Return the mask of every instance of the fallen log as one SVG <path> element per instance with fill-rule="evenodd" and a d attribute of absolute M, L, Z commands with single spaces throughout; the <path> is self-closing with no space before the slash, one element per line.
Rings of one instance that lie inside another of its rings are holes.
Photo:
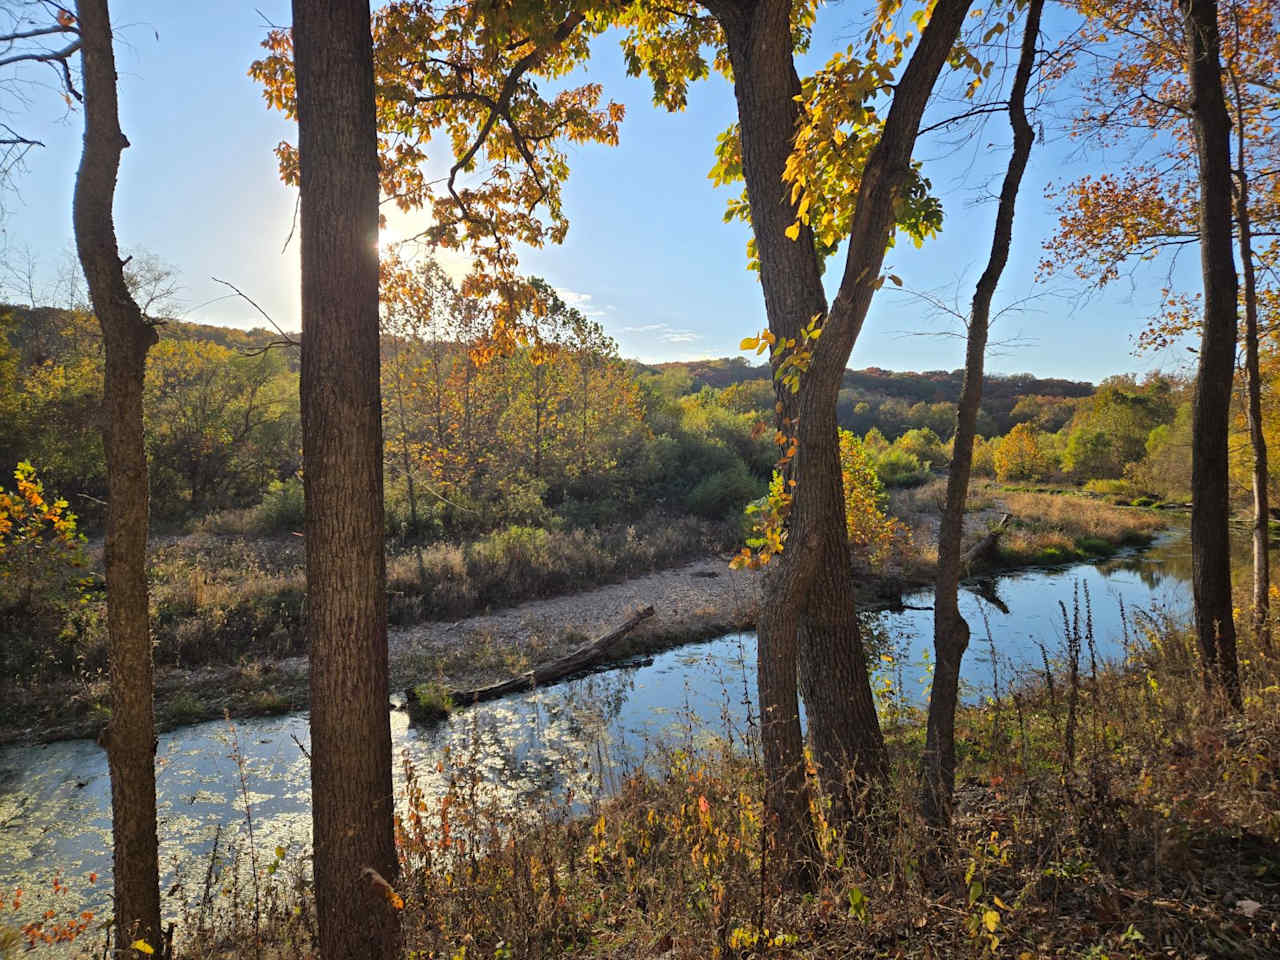
<path fill-rule="evenodd" d="M 989 578 L 978 579 L 972 588 L 972 592 L 1005 615 L 1010 615 L 1010 610 L 997 594 L 997 583 L 995 579 Z"/>
<path fill-rule="evenodd" d="M 554 682 L 598 666 L 611 658 L 612 648 L 641 622 L 654 614 L 654 608 L 649 606 L 636 612 L 617 628 L 564 656 L 513 678 L 489 686 L 466 690 L 433 691 L 425 684 L 406 690 L 406 704 L 411 720 L 419 721 L 439 719 L 447 714 L 452 708 L 486 701 Z"/>
<path fill-rule="evenodd" d="M 999 524 L 994 527 L 965 553 L 962 559 L 962 568 L 967 572 L 971 569 L 974 563 L 985 560 L 992 554 L 1001 535 L 1006 529 L 1011 518 L 1010 514 L 1006 513 Z"/>

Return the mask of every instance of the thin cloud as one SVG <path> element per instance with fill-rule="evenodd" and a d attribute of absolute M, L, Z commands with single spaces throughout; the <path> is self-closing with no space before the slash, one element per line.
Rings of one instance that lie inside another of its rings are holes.
<path fill-rule="evenodd" d="M 618 332 L 629 334 L 647 336 L 666 343 L 677 344 L 694 342 L 702 339 L 702 335 L 692 330 L 676 328 L 666 323 L 652 323 L 643 325 L 622 327 Z"/>
<path fill-rule="evenodd" d="M 593 298 L 590 294 L 571 290 L 566 288 L 556 288 L 556 292 L 567 305 L 576 309 L 585 316 L 592 319 L 600 319 L 613 309 L 611 306 L 599 307 L 592 302 Z"/>

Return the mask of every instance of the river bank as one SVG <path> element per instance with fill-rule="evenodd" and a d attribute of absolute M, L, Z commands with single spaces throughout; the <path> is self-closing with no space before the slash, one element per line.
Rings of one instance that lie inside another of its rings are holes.
<path fill-rule="evenodd" d="M 753 627 L 761 598 L 762 573 L 728 568 L 728 554 L 705 554 L 688 564 L 675 544 L 666 544 L 632 561 L 638 566 L 670 566 L 589 589 L 573 589 L 583 577 L 545 580 L 570 586 L 565 592 L 464 617 L 414 622 L 405 587 L 416 577 L 393 568 L 392 607 L 401 613 L 388 635 L 392 691 L 425 681 L 461 688 L 505 679 L 556 658 L 617 626 L 636 610 L 652 604 L 656 611 L 617 648 L 618 657 L 632 656 Z M 307 662 L 299 647 L 302 586 L 299 577 L 300 539 L 271 550 L 257 543 L 223 545 L 201 538 L 164 542 L 159 556 L 167 578 L 157 589 L 163 609 L 157 629 L 191 646 L 217 645 L 201 640 L 200 629 L 226 632 L 242 621 L 249 636 L 232 644 L 226 660 L 181 666 L 158 656 L 156 683 L 157 726 L 161 731 L 209 719 L 283 714 L 306 710 L 309 700 Z M 1169 517 L 1146 509 L 1113 507 L 1081 496 L 999 490 L 984 484 L 976 488 L 966 521 L 967 539 L 976 541 L 1007 511 L 1013 519 L 984 569 L 1001 572 L 1111 556 L 1118 550 L 1148 543 Z M 0 708 L 0 744 L 96 737 L 109 717 L 109 692 L 104 672 L 90 678 L 9 689 Z M 911 532 L 885 570 L 864 572 L 856 602 L 862 610 L 895 609 L 904 594 L 931 582 L 939 490 L 936 483 L 894 495 L 893 509 Z M 240 558 L 242 597 L 229 574 L 219 579 L 174 568 L 181 550 L 187 558 L 213 555 L 215 550 Z M 260 624 L 243 611 L 274 610 L 297 604 L 285 623 Z"/>
<path fill-rule="evenodd" d="M 990 950 L 992 934 L 1011 956 L 1274 956 L 1280 913 L 1276 660 L 1241 646 L 1246 715 L 1230 716 L 1202 698 L 1196 648 L 1185 617 L 1157 603 L 1162 593 L 1189 589 L 1179 571 L 1187 541 L 1177 530 L 1153 546 L 1103 563 L 1024 572 L 998 581 L 1010 611 L 988 610 L 1001 662 L 997 687 L 980 638 L 966 657 L 958 735 L 957 841 L 940 862 L 916 816 L 915 779 L 924 731 L 918 649 L 876 660 L 875 690 L 892 762 L 890 815 L 844 856 L 824 846 L 829 871 L 814 898 L 787 898 L 760 886 L 760 773 L 755 735 L 754 637 L 729 635 L 550 687 L 459 710 L 435 725 L 415 727 L 401 711 L 391 713 L 396 794 L 402 804 L 405 936 L 423 954 L 451 956 L 461 947 L 526 957 L 703 957 L 710 942 L 725 955 L 814 956 L 838 955 L 975 956 Z M 247 775 L 257 850 L 280 870 L 265 882 L 264 937 L 283 956 L 308 956 L 310 813 L 307 717 L 299 715 L 194 725 L 160 736 L 156 764 L 166 912 L 177 920 L 187 957 L 249 953 L 255 931 L 243 905 L 253 899 L 233 863 L 249 849 L 239 776 Z M 104 756 L 90 741 L 0 749 L 0 824 L 0 885 L 27 887 L 26 916 L 51 908 L 101 910 L 110 866 L 110 791 Z M 1076 671 L 1052 622 L 1073 594 L 1093 596 L 1093 616 L 1080 615 Z M 473 858 L 470 869 L 448 875 L 455 843 L 479 851 L 494 833 L 511 839 L 498 856 Z M 212 857 L 217 878 L 210 911 L 193 912 Z M 881 619 L 897 636 L 908 636 L 910 609 Z M 1020 650 L 1015 640 L 1028 631 L 1051 650 Z M 59 877 L 74 893 L 36 898 Z M 1126 623 L 1114 615 L 1117 598 L 1131 615 Z"/>

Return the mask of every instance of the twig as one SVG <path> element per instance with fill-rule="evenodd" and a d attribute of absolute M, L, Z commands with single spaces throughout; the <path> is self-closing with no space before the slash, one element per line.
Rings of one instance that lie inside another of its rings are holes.
<path fill-rule="evenodd" d="M 261 913 L 258 869 L 251 803 L 249 796 L 244 758 L 239 747 L 237 728 L 231 720 L 228 712 L 227 717 L 232 739 L 232 758 L 236 765 L 240 784 L 249 840 L 249 857 L 253 878 L 254 910 L 255 956 L 261 960 Z"/>
<path fill-rule="evenodd" d="M 262 307 L 233 284 L 215 276 L 210 278 L 215 282 L 227 287 L 254 308 L 260 315 L 264 317 L 282 338 L 282 342 L 274 342 L 258 351 L 251 351 L 250 355 L 263 352 L 273 346 L 291 346 L 295 348 L 300 348 L 301 344 L 286 333 Z"/>

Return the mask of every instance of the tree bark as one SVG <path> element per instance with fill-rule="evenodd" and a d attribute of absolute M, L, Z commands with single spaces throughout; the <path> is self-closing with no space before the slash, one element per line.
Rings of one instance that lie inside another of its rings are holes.
<path fill-rule="evenodd" d="M 1252 551 L 1253 571 L 1253 598 L 1252 621 L 1253 639 L 1264 650 L 1271 650 L 1271 631 L 1269 609 L 1270 578 L 1269 551 L 1268 454 L 1262 419 L 1257 288 L 1252 246 L 1251 189 L 1246 164 L 1246 140 L 1240 84 L 1233 75 L 1237 111 L 1236 209 L 1239 249 L 1244 279 L 1245 332 L 1246 408 L 1253 462 L 1252 484 L 1253 502 Z"/>
<path fill-rule="evenodd" d="M 158 337 L 127 289 L 113 221 L 113 201 L 122 150 L 129 145 L 119 126 L 116 73 L 107 0 L 79 0 L 76 13 L 81 40 L 85 126 L 83 154 L 76 178 L 73 213 L 77 250 L 104 342 L 104 441 L 108 478 L 105 550 L 112 714 L 103 737 L 107 750 L 112 793 L 113 865 L 117 949 L 127 951 L 128 945 L 142 938 L 157 954 L 165 951 L 161 930 L 154 762 L 155 746 L 152 649 L 149 631 L 146 550 L 148 531 L 148 476 L 143 434 L 143 392 L 145 356 Z"/>
<path fill-rule="evenodd" d="M 840 378 L 865 314 L 893 224 L 894 196 L 906 173 L 924 105 L 970 3 L 961 0 L 940 0 L 897 89 L 884 136 L 861 180 L 841 301 L 828 312 L 811 231 L 803 226 L 794 242 L 784 233 L 796 219 L 782 175 L 799 119 L 799 84 L 792 57 L 789 2 L 762 0 L 753 4 L 707 3 L 724 32 L 734 74 L 744 172 L 770 330 L 781 341 L 800 338 L 800 332 L 814 317 L 825 321 L 812 366 L 796 394 L 777 384 L 780 431 L 795 438 L 797 452 L 789 467 L 795 488 L 786 549 L 771 573 L 759 622 L 759 678 L 766 777 L 766 821 L 772 854 L 784 861 L 781 878 L 800 887 L 812 881 L 816 847 L 805 787 L 803 746 L 796 693 L 796 672 L 799 667 L 816 764 L 835 821 L 848 820 L 861 789 L 884 779 L 888 760 L 875 711 L 853 600 L 853 574 L 847 537 L 835 413 Z M 833 320 L 838 330 L 823 370 L 821 360 Z M 864 298 L 850 303 L 850 292 L 869 276 Z M 784 357 L 776 351 L 772 358 L 775 369 Z"/>
<path fill-rule="evenodd" d="M 399 868 L 394 844 L 384 562 L 377 241 L 379 189 L 369 4 L 366 0 L 294 0 L 293 11 L 299 133 L 303 342 L 301 380 L 308 600 L 306 631 L 311 653 L 311 736 L 314 868 L 320 955 L 328 960 L 395 957 L 400 949 L 399 921 L 385 884 L 394 884 Z"/>
<path fill-rule="evenodd" d="M 1253 598 L 1252 623 L 1254 639 L 1262 649 L 1271 650 L 1271 633 L 1269 609 L 1270 578 L 1269 561 L 1269 530 L 1268 451 L 1263 431 L 1259 358 L 1259 329 L 1255 269 L 1253 261 L 1248 179 L 1241 162 L 1238 178 L 1240 190 L 1238 218 L 1240 251 L 1245 283 L 1245 362 L 1247 385 L 1247 416 L 1253 460 L 1252 486 L 1253 500 L 1252 554 L 1253 568 Z"/>
<path fill-rule="evenodd" d="M 1216 678 L 1234 709 L 1241 708 L 1232 604 L 1228 526 L 1229 507 L 1227 438 L 1237 335 L 1237 287 L 1232 234 L 1232 177 L 1230 161 L 1230 122 L 1222 86 L 1216 0 L 1179 0 L 1186 26 L 1188 75 L 1192 96 L 1193 125 L 1199 162 L 1199 226 L 1204 297 L 1204 314 L 1193 408 L 1191 549 L 1195 620 L 1207 694 Z"/>
<path fill-rule="evenodd" d="M 849 805 L 844 798 L 845 764 L 865 754 L 883 758 L 884 747 L 874 709 L 853 601 L 853 574 L 843 522 L 831 517 L 831 528 L 811 545 L 822 552 L 825 604 L 819 606 L 817 622 L 806 612 L 797 579 L 784 568 L 797 540 L 769 576 L 758 632 L 758 666 L 766 779 L 766 813 L 779 879 L 788 886 L 808 887 L 816 877 L 817 845 L 809 810 L 796 674 L 804 663 L 802 684 L 816 761 L 829 798 L 838 806 L 837 816 L 846 816 Z M 796 99 L 801 87 L 793 64 L 789 3 L 784 0 L 765 0 L 751 5 L 710 5 L 723 29 L 733 68 L 744 173 L 769 328 L 779 340 L 796 339 L 812 318 L 825 315 L 827 304 L 811 230 L 803 225 L 797 241 L 785 236 L 796 215 L 782 176 L 801 114 Z M 779 429 L 786 437 L 795 433 L 797 396 L 775 380 Z M 838 455 L 831 455 L 827 465 L 840 485 Z M 771 359 L 775 369 L 784 356 L 776 350 Z M 831 434 L 835 437 L 833 401 Z M 879 759 L 865 768 L 881 767 Z"/>
<path fill-rule="evenodd" d="M 958 407 L 952 459 L 949 469 L 946 499 L 940 523 L 934 610 L 934 638 L 935 660 L 921 776 L 922 809 L 927 823 L 938 830 L 950 826 L 955 776 L 955 718 L 961 662 L 970 636 L 969 626 L 958 609 L 958 589 L 964 558 L 961 551 L 963 523 L 982 388 L 992 300 L 1009 255 L 1017 196 L 1035 137 L 1026 115 L 1025 102 L 1039 34 L 1044 0 L 1031 0 L 1008 107 L 1014 143 L 1000 194 L 991 249 L 986 267 L 976 286 L 968 325 L 965 372 Z M 992 531 L 992 544 L 999 533 Z"/>

